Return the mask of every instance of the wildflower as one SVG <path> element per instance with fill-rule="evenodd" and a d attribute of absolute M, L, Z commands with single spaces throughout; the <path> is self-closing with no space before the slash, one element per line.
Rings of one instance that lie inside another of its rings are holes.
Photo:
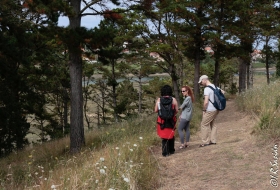
<path fill-rule="evenodd" d="M 116 189 L 110 188 L 107 190 L 114 190 Z"/>
<path fill-rule="evenodd" d="M 104 169 L 100 169 L 100 173 L 102 174 L 106 174 L 105 170 Z"/>
<path fill-rule="evenodd" d="M 114 148 L 117 150 L 119 150 L 119 147 Z"/>
<path fill-rule="evenodd" d="M 127 178 L 123 178 L 125 182 L 129 183 L 130 180 Z"/>
<path fill-rule="evenodd" d="M 106 169 L 107 167 L 106 166 L 102 167 Z"/>
<path fill-rule="evenodd" d="M 48 178 L 44 178 L 45 182 L 47 179 Z"/>
<path fill-rule="evenodd" d="M 56 187 L 57 186 L 53 185 L 52 184 L 51 189 L 55 189 Z"/>
<path fill-rule="evenodd" d="M 118 153 L 118 156 L 122 155 L 120 154 L 122 153 Z"/>
<path fill-rule="evenodd" d="M 142 138 L 144 137 L 139 137 L 140 140 L 144 139 Z"/>
<path fill-rule="evenodd" d="M 37 171 L 36 173 L 35 171 L 35 175 L 38 175 Z"/>
<path fill-rule="evenodd" d="M 30 155 L 29 154 L 29 158 L 32 158 L 34 156 Z"/>
<path fill-rule="evenodd" d="M 100 180 L 96 180 L 95 183 L 97 184 L 99 181 Z"/>
<path fill-rule="evenodd" d="M 132 145 L 135 147 L 137 147 L 137 144 Z"/>
<path fill-rule="evenodd" d="M 28 165 L 31 165 L 32 163 L 33 162 L 28 162 Z"/>
<path fill-rule="evenodd" d="M 101 163 L 102 162 L 105 160 L 102 156 L 100 159 Z"/>
<path fill-rule="evenodd" d="M 134 149 L 130 149 L 131 153 L 133 150 Z"/>

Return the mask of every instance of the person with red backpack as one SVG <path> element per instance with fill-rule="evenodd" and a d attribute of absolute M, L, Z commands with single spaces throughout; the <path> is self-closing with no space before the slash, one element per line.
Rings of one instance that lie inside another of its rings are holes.
<path fill-rule="evenodd" d="M 175 98 L 172 97 L 172 88 L 168 85 L 164 85 L 161 89 L 161 97 L 157 99 L 155 106 L 155 112 L 158 113 L 157 122 L 157 133 L 160 138 L 162 138 L 162 155 L 165 156 L 169 156 L 170 154 L 174 154 L 175 150 L 174 145 L 175 140 L 174 135 L 175 128 L 176 122 L 177 120 L 176 115 L 178 111 L 178 104 Z"/>

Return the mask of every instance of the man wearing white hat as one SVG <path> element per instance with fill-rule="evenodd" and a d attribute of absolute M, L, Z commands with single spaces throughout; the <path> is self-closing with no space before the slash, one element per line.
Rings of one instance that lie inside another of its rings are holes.
<path fill-rule="evenodd" d="M 216 145 L 217 128 L 215 124 L 214 123 L 217 116 L 219 112 L 214 106 L 211 102 L 214 102 L 214 91 L 210 88 L 206 86 L 211 86 L 215 89 L 215 85 L 210 82 L 207 75 L 202 75 L 200 78 L 198 83 L 207 88 L 204 88 L 204 102 L 202 112 L 203 110 L 203 115 L 201 125 L 201 133 L 202 143 L 204 143 L 199 146 L 202 147 L 210 145 Z"/>

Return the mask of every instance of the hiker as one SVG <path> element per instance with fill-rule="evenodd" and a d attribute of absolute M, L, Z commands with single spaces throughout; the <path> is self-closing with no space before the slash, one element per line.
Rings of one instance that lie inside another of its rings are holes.
<path fill-rule="evenodd" d="M 214 92 L 211 88 L 206 86 L 211 86 L 216 89 L 215 85 L 210 82 L 207 75 L 202 75 L 199 80 L 199 84 L 205 87 L 204 90 L 204 99 L 203 110 L 202 108 L 203 113 L 201 125 L 201 132 L 202 144 L 198 147 L 202 147 L 210 145 L 216 145 L 217 132 L 217 128 L 215 124 L 214 123 L 217 116 L 219 112 L 214 106 L 212 102 L 214 102 Z M 222 93 L 224 93 L 223 89 L 222 91 L 221 89 Z"/>
<path fill-rule="evenodd" d="M 179 110 L 182 110 L 182 112 L 179 118 L 180 120 L 178 130 L 181 143 L 181 144 L 179 148 L 181 149 L 185 148 L 189 146 L 188 144 L 190 137 L 190 127 L 189 127 L 192 116 L 193 108 L 192 109 L 192 104 L 194 101 L 194 97 L 192 89 L 188 86 L 184 86 L 181 88 L 181 92 L 183 96 L 184 100 L 183 104 L 179 107 Z M 186 133 L 186 141 L 184 144 L 184 137 Z"/>
<path fill-rule="evenodd" d="M 158 113 L 157 122 L 157 133 L 160 138 L 162 138 L 162 155 L 165 156 L 169 156 L 170 154 L 174 154 L 175 150 L 174 145 L 175 140 L 174 135 L 175 128 L 176 122 L 177 120 L 176 115 L 178 111 L 178 105 L 176 99 L 172 97 L 172 88 L 168 85 L 164 85 L 161 89 L 161 97 L 157 99 L 155 106 L 155 112 Z M 170 115 L 171 119 L 162 119 L 164 118 L 163 114 L 173 113 Z M 164 108 L 168 106 L 168 105 L 173 109 L 168 111 Z"/>

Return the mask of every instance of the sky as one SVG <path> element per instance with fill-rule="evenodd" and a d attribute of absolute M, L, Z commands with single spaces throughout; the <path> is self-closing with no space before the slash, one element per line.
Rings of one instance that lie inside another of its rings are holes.
<path fill-rule="evenodd" d="M 85 27 L 89 29 L 92 28 L 97 27 L 100 22 L 102 18 L 101 16 L 83 16 L 81 22 L 81 26 Z M 67 26 L 69 25 L 69 21 L 68 17 L 64 17 L 66 16 L 62 17 L 59 17 L 58 24 L 60 26 L 68 27 Z"/>
<path fill-rule="evenodd" d="M 83 16 L 81 20 L 81 26 L 85 27 L 89 29 L 93 28 L 98 26 L 100 22 L 103 18 L 104 17 L 100 16 L 96 15 L 98 16 Z M 58 24 L 60 26 L 65 26 L 65 27 L 69 25 L 69 22 L 68 17 L 61 17 L 63 16 L 59 17 Z M 118 8 L 114 5 L 113 5 L 109 0 L 106 4 L 107 9 L 109 9 Z M 101 11 L 101 8 L 99 6 L 95 6 L 94 9 L 98 10 L 96 11 Z M 92 11 L 87 9 L 84 13 L 88 13 L 92 12 Z M 81 4 L 81 8 L 85 7 L 84 6 L 83 1 Z M 85 1 L 89 1 L 91 0 L 87 0 Z M 103 8 L 104 10 L 104 7 Z"/>

